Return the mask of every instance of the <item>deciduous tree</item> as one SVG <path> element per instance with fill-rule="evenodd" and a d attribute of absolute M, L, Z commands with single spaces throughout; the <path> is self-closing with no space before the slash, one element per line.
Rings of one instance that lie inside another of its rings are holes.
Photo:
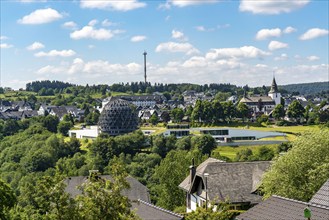
<path fill-rule="evenodd" d="M 323 130 L 305 133 L 297 138 L 292 144 L 292 148 L 285 154 L 277 159 L 272 165 L 269 171 L 265 174 L 262 185 L 266 197 L 273 195 L 273 194 L 297 200 L 308 201 L 321 186 L 329 177 L 329 133 L 329 129 L 321 129 Z"/>

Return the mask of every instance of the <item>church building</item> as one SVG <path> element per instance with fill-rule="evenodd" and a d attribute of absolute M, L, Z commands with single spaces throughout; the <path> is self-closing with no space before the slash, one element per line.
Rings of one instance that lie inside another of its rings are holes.
<path fill-rule="evenodd" d="M 281 95 L 278 89 L 275 77 L 273 77 L 273 79 L 270 91 L 269 90 L 268 96 L 255 96 L 257 95 L 252 96 L 248 96 L 247 97 L 246 92 L 240 102 L 245 103 L 253 112 L 254 113 L 263 113 L 267 115 L 275 108 L 275 106 L 281 103 Z"/>

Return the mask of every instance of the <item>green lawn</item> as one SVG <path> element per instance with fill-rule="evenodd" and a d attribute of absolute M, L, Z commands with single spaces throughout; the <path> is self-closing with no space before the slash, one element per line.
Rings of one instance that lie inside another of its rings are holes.
<path fill-rule="evenodd" d="M 144 126 L 139 128 L 142 130 L 155 130 L 155 132 L 150 135 L 157 135 L 162 133 L 166 131 L 166 128 L 165 127 L 149 126 Z"/>
<path fill-rule="evenodd" d="M 318 130 L 320 129 L 319 126 L 315 125 L 310 125 L 308 126 L 284 126 L 280 127 L 278 126 L 260 127 L 249 127 L 249 129 L 265 131 L 272 131 L 283 132 L 294 133 L 296 134 L 301 133 L 307 131 L 314 130 Z"/>
<path fill-rule="evenodd" d="M 264 138 L 260 140 L 284 140 L 293 141 L 297 136 L 298 135 L 308 131 L 315 130 L 320 130 L 319 126 L 313 125 L 315 126 L 295 126 L 279 127 L 275 126 L 263 127 L 257 127 L 249 126 L 248 130 L 249 128 L 250 130 L 269 131 L 273 131 L 285 133 L 288 132 L 287 136 L 285 137 L 278 137 Z M 218 152 L 223 156 L 229 157 L 230 159 L 234 159 L 238 151 L 249 148 L 250 149 L 254 152 L 255 151 L 263 145 L 257 145 L 253 146 L 240 146 L 236 147 L 226 146 L 220 146 L 215 149 L 214 152 Z M 274 145 L 266 145 L 266 146 L 271 148 L 276 151 L 277 144 Z M 246 127 L 239 126 L 241 127 L 234 127 L 237 128 L 242 128 L 246 129 Z"/>
<path fill-rule="evenodd" d="M 219 146 L 212 152 L 219 152 L 221 156 L 225 156 L 233 160 L 235 159 L 237 152 L 238 152 L 244 149 L 250 149 L 254 152 L 258 150 L 261 147 L 265 145 L 254 145 L 254 146 L 235 146 Z M 266 145 L 265 146 L 270 148 L 275 151 L 276 151 L 277 144 L 273 144 L 271 145 Z"/>

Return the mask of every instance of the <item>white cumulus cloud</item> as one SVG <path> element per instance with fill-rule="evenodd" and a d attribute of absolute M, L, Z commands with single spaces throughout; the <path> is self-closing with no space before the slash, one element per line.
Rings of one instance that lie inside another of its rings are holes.
<path fill-rule="evenodd" d="M 89 38 L 99 40 L 106 40 L 111 39 L 114 35 L 114 33 L 110 30 L 101 28 L 99 29 L 95 29 L 94 27 L 90 26 L 84 26 L 82 29 L 78 30 L 75 31 L 70 34 L 70 37 L 75 40 Z"/>
<path fill-rule="evenodd" d="M 172 30 L 172 38 L 175 39 L 185 41 L 188 39 L 185 37 L 183 32 L 176 30 Z"/>
<path fill-rule="evenodd" d="M 303 7 L 308 4 L 311 0 L 279 0 L 281 1 L 275 0 L 265 0 L 267 1 L 260 0 L 256 1 L 256 0 L 252 1 L 248 0 L 241 0 L 240 5 L 239 7 L 240 11 L 250 12 L 254 14 L 268 14 L 272 15 L 284 13 L 288 13 Z"/>
<path fill-rule="evenodd" d="M 232 58 L 236 59 L 249 58 L 262 58 L 271 54 L 271 53 L 264 51 L 261 50 L 253 46 L 242 46 L 244 47 L 236 48 L 228 48 L 212 49 L 206 54 L 206 58 L 214 60 L 215 59 L 219 59 Z"/>
<path fill-rule="evenodd" d="M 71 50 L 62 50 L 60 51 L 56 50 L 52 50 L 48 52 L 44 52 L 42 51 L 34 54 L 34 56 L 39 57 L 54 57 L 58 56 L 63 57 L 68 57 L 73 56 L 77 53 L 76 52 L 70 49 Z"/>
<path fill-rule="evenodd" d="M 163 51 L 175 53 L 180 52 L 185 53 L 188 55 L 194 54 L 195 53 L 199 53 L 199 52 L 194 46 L 189 43 L 184 43 L 168 42 L 164 42 L 166 43 L 161 43 L 156 47 L 155 51 L 158 52 L 163 52 Z"/>
<path fill-rule="evenodd" d="M 13 45 L 4 43 L 1 43 L 0 46 L 1 49 L 7 49 L 13 47 Z"/>
<path fill-rule="evenodd" d="M 30 14 L 25 16 L 17 21 L 19 22 L 17 23 L 24 24 L 34 25 L 37 24 L 42 24 L 49 23 L 60 19 L 64 16 L 57 11 L 51 8 L 46 8 L 48 9 L 40 9 L 36 10 Z"/>
<path fill-rule="evenodd" d="M 272 51 L 284 48 L 288 48 L 288 44 L 277 41 L 271 41 L 268 46 L 268 49 Z"/>
<path fill-rule="evenodd" d="M 94 60 L 96 61 L 91 61 L 84 63 L 84 64 L 82 72 L 87 73 L 98 74 L 103 75 L 112 74 L 123 75 L 130 74 L 128 75 L 133 75 L 141 73 L 142 69 L 142 65 L 135 63 L 130 63 L 125 65 L 123 64 L 119 64 L 115 63 L 113 64 L 107 61 L 101 60 Z"/>
<path fill-rule="evenodd" d="M 137 1 L 139 0 L 133 0 L 115 1 L 95 0 L 81 0 L 80 5 L 82 8 L 101 9 L 105 10 L 124 11 L 128 11 L 136 9 L 145 7 L 146 5 L 146 3 L 142 2 Z"/>
<path fill-rule="evenodd" d="M 118 24 L 112 22 L 107 19 L 106 19 L 102 21 L 102 26 L 108 27 L 109 26 L 114 26 Z"/>
<path fill-rule="evenodd" d="M 58 74 L 63 72 L 64 71 L 66 70 L 62 67 L 59 67 L 48 65 L 46 66 L 45 66 L 36 71 L 36 73 L 40 75 L 49 74 Z"/>
<path fill-rule="evenodd" d="M 207 61 L 204 57 L 198 56 L 194 56 L 190 58 L 191 59 L 185 61 L 182 66 L 185 67 L 189 68 L 200 67 L 206 67 L 207 65 Z"/>
<path fill-rule="evenodd" d="M 62 26 L 65 28 L 75 30 L 77 28 L 77 24 L 75 22 L 71 21 L 67 22 L 65 22 Z"/>
<path fill-rule="evenodd" d="M 328 35 L 329 31 L 325 29 L 315 28 L 311 28 L 313 29 L 310 29 L 303 34 L 301 35 L 299 39 L 302 40 L 309 40 L 323 36 L 324 36 Z"/>
<path fill-rule="evenodd" d="M 307 60 L 311 61 L 315 61 L 321 59 L 317 56 L 311 55 L 313 56 L 309 56 L 308 55 Z"/>
<path fill-rule="evenodd" d="M 131 42 L 140 42 L 146 40 L 147 37 L 142 35 L 136 35 L 138 36 L 133 36 L 131 39 L 130 38 Z"/>
<path fill-rule="evenodd" d="M 9 38 L 6 36 L 0 36 L 0 40 L 7 40 Z"/>
<path fill-rule="evenodd" d="M 279 56 L 274 58 L 275 61 L 279 61 L 288 60 L 288 58 L 289 58 L 287 54 L 284 53 Z"/>
<path fill-rule="evenodd" d="M 262 29 L 257 32 L 256 37 L 257 40 L 263 40 L 267 39 L 271 37 L 280 37 L 282 33 L 281 29 L 280 28 L 277 28 L 273 29 Z"/>
<path fill-rule="evenodd" d="M 203 26 L 197 26 L 194 28 L 198 31 L 202 31 L 201 32 L 207 31 L 205 27 Z"/>
<path fill-rule="evenodd" d="M 34 42 L 34 43 L 30 45 L 25 49 L 30 50 L 34 50 L 41 49 L 45 47 L 42 43 L 38 42 Z"/>
<path fill-rule="evenodd" d="M 168 0 L 167 3 L 178 7 L 184 7 L 194 5 L 209 4 L 213 3 L 217 3 L 219 1 L 217 0 Z"/>
<path fill-rule="evenodd" d="M 91 20 L 88 24 L 90 26 L 95 26 L 98 22 L 98 20 L 96 19 Z"/>
<path fill-rule="evenodd" d="M 80 58 L 75 58 L 72 64 L 69 68 L 68 73 L 71 74 L 78 73 L 82 71 L 84 67 L 84 61 Z"/>
<path fill-rule="evenodd" d="M 298 30 L 290 26 L 286 27 L 283 31 L 283 33 L 288 34 L 292 33 L 297 31 Z"/>

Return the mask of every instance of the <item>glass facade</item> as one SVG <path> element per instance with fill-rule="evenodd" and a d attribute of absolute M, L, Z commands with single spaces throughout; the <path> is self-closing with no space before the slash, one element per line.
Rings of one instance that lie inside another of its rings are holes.
<path fill-rule="evenodd" d="M 229 130 L 225 129 L 226 130 L 201 130 L 200 133 L 203 134 L 218 135 L 229 135 Z"/>

